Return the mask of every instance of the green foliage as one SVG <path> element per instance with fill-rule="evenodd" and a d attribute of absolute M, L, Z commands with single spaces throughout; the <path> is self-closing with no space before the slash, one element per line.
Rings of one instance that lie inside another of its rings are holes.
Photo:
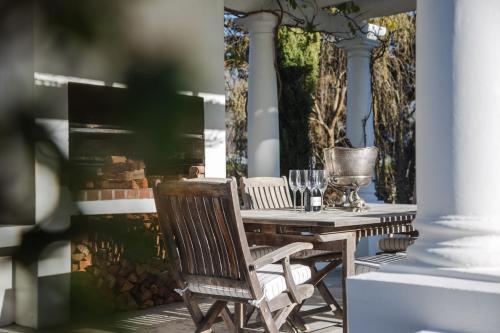
<path fill-rule="evenodd" d="M 280 82 L 280 97 L 279 101 L 280 117 L 280 150 L 281 170 L 282 174 L 286 174 L 287 170 L 306 166 L 308 158 L 311 154 L 311 145 L 309 137 L 309 117 L 313 104 L 313 96 L 317 86 L 319 63 L 320 42 L 318 33 L 305 33 L 294 28 L 282 27 L 279 31 L 278 38 L 277 57 Z"/>
<path fill-rule="evenodd" d="M 306 76 L 305 80 L 306 85 L 304 89 L 312 94 L 316 86 L 318 74 L 319 66 L 320 38 L 319 33 L 305 33 L 298 29 L 285 27 L 279 28 L 278 38 L 279 67 L 284 68 L 299 67 L 304 68 Z"/>

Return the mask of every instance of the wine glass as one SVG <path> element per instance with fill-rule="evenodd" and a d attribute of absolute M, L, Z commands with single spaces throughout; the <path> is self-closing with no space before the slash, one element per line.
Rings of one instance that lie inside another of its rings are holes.
<path fill-rule="evenodd" d="M 301 195 L 301 210 L 303 213 L 304 209 L 304 193 L 307 187 L 308 181 L 308 175 L 309 171 L 307 170 L 298 170 L 297 179 L 297 187 Z"/>
<path fill-rule="evenodd" d="M 307 173 L 306 188 L 308 191 L 309 189 L 309 195 L 310 193 L 309 199 L 311 199 L 311 197 L 316 186 L 315 184 L 314 171 L 316 170 L 307 170 L 306 173 Z M 312 207 L 310 206 L 311 202 L 308 203 L 308 204 L 311 211 L 312 211 Z"/>
<path fill-rule="evenodd" d="M 323 206 L 324 194 L 327 188 L 328 184 L 328 175 L 326 170 L 315 170 L 314 173 L 314 177 L 315 181 L 314 181 L 316 188 L 320 191 L 321 195 L 321 209 L 323 209 Z"/>
<path fill-rule="evenodd" d="M 299 190 L 297 185 L 298 175 L 299 170 L 290 170 L 289 173 L 289 186 L 292 191 L 293 195 L 293 206 L 295 211 L 297 210 L 296 199 L 296 192 Z"/>

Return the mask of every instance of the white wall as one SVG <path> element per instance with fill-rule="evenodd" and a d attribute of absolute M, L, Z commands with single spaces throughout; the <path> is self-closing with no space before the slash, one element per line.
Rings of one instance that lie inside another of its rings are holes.
<path fill-rule="evenodd" d="M 128 55 L 137 55 L 173 62 L 180 71 L 180 90 L 205 98 L 205 128 L 206 142 L 205 146 L 206 174 L 211 177 L 225 177 L 225 98 L 224 75 L 224 0 L 121 0 L 113 17 L 115 23 L 112 27 L 116 32 L 76 51 L 70 48 L 62 52 L 54 52 L 56 44 L 43 29 L 43 21 L 38 17 L 35 33 L 35 71 L 41 73 L 49 73 L 104 81 L 107 85 L 116 82 L 123 82 L 123 74 L 127 67 L 129 59 Z M 90 0 L 86 3 L 93 4 L 96 0 Z"/>

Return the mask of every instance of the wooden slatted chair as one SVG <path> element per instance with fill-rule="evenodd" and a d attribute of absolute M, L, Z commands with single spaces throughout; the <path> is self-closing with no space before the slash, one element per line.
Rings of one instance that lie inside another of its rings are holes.
<path fill-rule="evenodd" d="M 288 187 L 288 183 L 287 178 L 283 176 L 284 177 L 254 177 L 250 178 L 242 177 L 240 185 L 241 196 L 243 201 L 243 207 L 246 209 L 266 209 L 289 208 L 293 207 L 293 204 Z"/>
<path fill-rule="evenodd" d="M 283 177 L 258 177 L 248 178 L 242 177 L 240 181 L 240 191 L 243 201 L 243 209 L 269 209 L 292 208 L 293 204 L 290 195 L 287 178 Z M 328 308 L 340 316 L 342 313 L 342 309 L 333 296 L 322 278 L 338 266 L 341 262 L 342 254 L 339 252 L 333 252 L 315 249 L 311 249 L 302 251 L 291 256 L 293 262 L 309 266 L 313 272 L 313 277 L 311 280 L 327 304 L 335 304 L 335 307 Z M 281 245 L 280 241 L 274 244 L 261 244 L 251 247 L 251 253 L 254 258 L 258 258 L 274 250 L 276 245 Z M 284 233 L 300 233 L 300 230 L 280 229 L 279 232 Z M 320 270 L 317 270 L 316 265 L 319 262 L 326 262 L 329 264 Z M 304 323 L 295 321 L 295 324 L 302 330 L 306 330 Z M 299 311 L 303 304 L 302 304 L 295 309 L 295 313 Z"/>
<path fill-rule="evenodd" d="M 290 255 L 302 250 L 311 249 L 312 245 L 308 243 L 294 243 L 280 248 L 257 259 L 252 258 L 241 219 L 235 182 L 230 180 L 190 181 L 169 182 L 160 184 L 154 189 L 155 200 L 161 228 L 166 238 L 170 260 L 179 290 L 197 328 L 196 332 L 208 331 L 221 316 L 230 330 L 237 332 L 250 331 L 255 332 L 256 323 L 250 323 L 250 317 L 245 309 L 249 306 L 257 309 L 262 325 L 266 332 L 277 333 L 294 307 L 313 294 L 314 286 L 304 283 L 311 278 L 311 272 L 308 266 L 290 264 Z M 208 298 L 215 301 L 204 315 L 198 305 L 199 298 Z M 228 302 L 235 302 L 234 316 L 229 311 Z"/>

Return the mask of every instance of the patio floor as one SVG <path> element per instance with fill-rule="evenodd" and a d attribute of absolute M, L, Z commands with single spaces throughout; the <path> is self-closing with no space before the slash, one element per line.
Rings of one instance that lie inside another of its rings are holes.
<path fill-rule="evenodd" d="M 122 313 L 108 322 L 98 325 L 90 325 L 87 327 L 78 326 L 64 331 L 75 333 L 114 333 L 121 332 L 154 333 L 158 332 L 179 333 L 194 332 L 195 328 L 188 312 L 183 303 L 175 303 L 167 305 L 154 307 L 148 309 Z M 342 325 L 341 320 L 335 319 L 332 314 L 327 313 L 310 317 L 306 319 L 310 328 L 310 332 L 320 333 L 321 332 L 338 333 L 342 332 Z M 336 270 L 329 275 L 326 280 L 328 286 L 336 298 L 341 302 L 341 286 L 340 271 Z M 0 333 L 29 333 L 35 331 L 16 326 L 11 326 L 0 328 Z M 317 292 L 313 296 L 302 309 L 306 310 L 323 304 L 322 299 Z M 229 332 L 226 328 L 223 323 L 218 323 L 213 330 L 214 333 L 224 333 Z M 201 304 L 202 311 L 208 309 L 211 303 L 206 302 Z"/>

